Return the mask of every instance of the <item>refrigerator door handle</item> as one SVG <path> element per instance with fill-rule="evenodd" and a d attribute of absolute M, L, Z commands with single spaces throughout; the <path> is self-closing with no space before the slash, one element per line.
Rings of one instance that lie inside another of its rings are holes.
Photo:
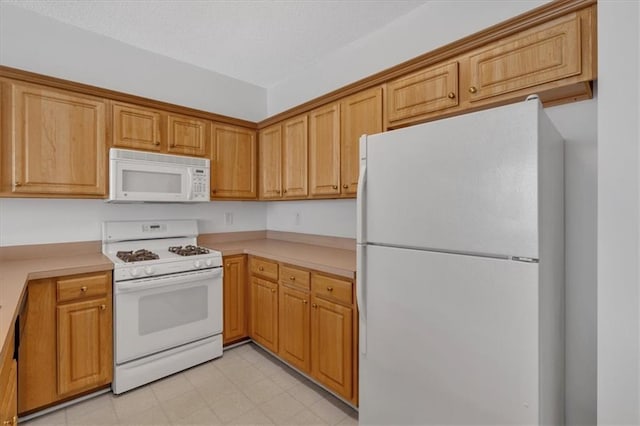
<path fill-rule="evenodd" d="M 357 221 L 356 240 L 357 244 L 366 244 L 365 225 L 365 212 L 366 202 L 365 198 L 366 174 L 366 163 L 362 162 L 360 165 L 360 169 L 358 182 L 356 206 Z"/>
<path fill-rule="evenodd" d="M 366 304 L 365 296 L 366 292 L 366 245 L 358 244 L 356 248 L 357 260 L 356 291 L 356 303 L 359 314 L 359 347 L 360 351 L 363 355 L 366 354 L 367 349 L 366 342 Z"/>

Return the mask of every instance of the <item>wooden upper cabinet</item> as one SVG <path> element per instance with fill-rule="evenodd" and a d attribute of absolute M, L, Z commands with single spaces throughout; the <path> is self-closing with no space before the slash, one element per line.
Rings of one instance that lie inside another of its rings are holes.
<path fill-rule="evenodd" d="M 284 122 L 283 127 L 282 160 L 282 174 L 283 198 L 302 198 L 308 196 L 308 156 L 308 120 L 306 114 Z"/>
<path fill-rule="evenodd" d="M 212 125 L 211 152 L 211 194 L 213 198 L 228 198 L 255 199 L 257 194 L 256 185 L 256 135 L 254 131 L 239 127 L 216 124 Z"/>
<path fill-rule="evenodd" d="M 332 195 L 340 195 L 340 103 L 335 103 L 310 112 L 309 117 L 309 180 L 310 192 L 311 196 Z"/>
<path fill-rule="evenodd" d="M 387 116 L 390 124 L 402 120 L 440 111 L 457 106 L 459 102 L 458 87 L 458 61 L 454 61 L 444 64 L 439 64 L 397 79 L 387 83 Z"/>
<path fill-rule="evenodd" d="M 4 193 L 100 197 L 106 196 L 107 163 L 106 126 L 106 101 L 99 98 L 34 85 L 4 81 L 2 91 L 3 130 L 2 137 L 2 185 Z"/>
<path fill-rule="evenodd" d="M 364 134 L 375 134 L 383 131 L 383 103 L 382 88 L 378 87 L 367 91 L 350 96 L 341 102 L 341 151 L 340 155 L 341 173 L 341 193 L 346 196 L 356 195 L 359 175 L 359 139 Z"/>
<path fill-rule="evenodd" d="M 259 137 L 259 186 L 259 199 L 277 199 L 282 197 L 282 126 L 279 124 L 260 130 Z"/>
<path fill-rule="evenodd" d="M 577 13 L 573 14 L 491 44 L 469 53 L 469 84 L 464 88 L 469 94 L 469 101 L 473 102 L 558 80 L 582 74 L 582 50 L 581 27 L 582 15 Z"/>
<path fill-rule="evenodd" d="M 167 150 L 169 153 L 195 156 L 204 156 L 206 153 L 206 144 L 208 121 L 191 117 L 169 114 L 167 117 Z"/>
<path fill-rule="evenodd" d="M 154 151 L 161 151 L 161 113 L 158 111 L 127 104 L 119 103 L 112 103 L 112 125 L 112 144 L 114 147 Z"/>

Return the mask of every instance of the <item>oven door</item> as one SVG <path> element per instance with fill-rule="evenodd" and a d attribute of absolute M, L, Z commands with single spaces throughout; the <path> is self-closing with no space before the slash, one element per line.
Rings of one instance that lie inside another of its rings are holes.
<path fill-rule="evenodd" d="M 115 295 L 115 351 L 116 365 L 129 361 L 217 334 L 222 333 L 222 268 L 211 269 L 115 283 L 114 287 Z"/>

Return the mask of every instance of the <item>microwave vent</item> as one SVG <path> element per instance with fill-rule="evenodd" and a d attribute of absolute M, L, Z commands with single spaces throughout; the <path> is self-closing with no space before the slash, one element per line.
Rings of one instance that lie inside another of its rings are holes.
<path fill-rule="evenodd" d="M 110 150 L 110 159 L 138 160 L 159 163 L 165 163 L 178 164 L 199 167 L 208 168 L 210 160 L 206 159 L 193 157 L 152 153 L 147 152 L 112 148 Z"/>

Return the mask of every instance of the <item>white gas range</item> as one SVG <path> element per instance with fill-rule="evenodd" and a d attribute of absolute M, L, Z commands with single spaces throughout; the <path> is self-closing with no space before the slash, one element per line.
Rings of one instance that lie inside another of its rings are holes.
<path fill-rule="evenodd" d="M 160 221 L 124 221 L 103 223 L 103 253 L 114 262 L 114 369 L 113 392 L 118 394 L 222 355 L 222 255 L 218 252 L 197 246 L 197 222 L 193 220 L 164 220 Z"/>

